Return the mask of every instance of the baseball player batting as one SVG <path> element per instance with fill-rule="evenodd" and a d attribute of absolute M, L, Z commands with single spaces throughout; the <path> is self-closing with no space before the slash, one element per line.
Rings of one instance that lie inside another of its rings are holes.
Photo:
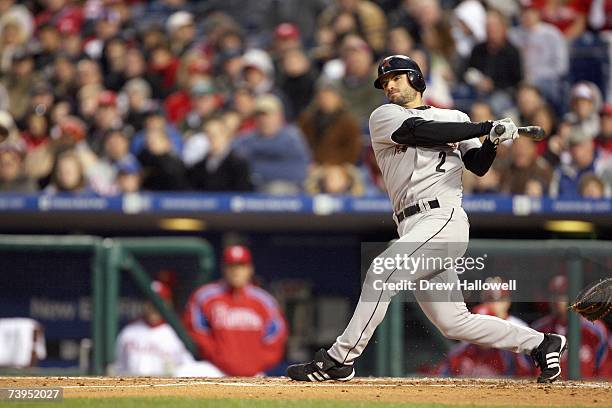
<path fill-rule="evenodd" d="M 519 138 L 519 130 L 511 119 L 473 123 L 464 112 L 423 105 L 422 98 L 426 85 L 419 66 L 407 56 L 395 55 L 381 60 L 374 86 L 383 90 L 390 103 L 380 106 L 370 115 L 369 126 L 373 149 L 391 200 L 400 238 L 380 256 L 391 255 L 399 251 L 412 257 L 464 256 L 469 240 L 469 221 L 462 207 L 462 166 L 480 176 L 484 175 L 493 163 L 499 143 Z M 560 358 L 566 347 L 566 338 L 558 334 L 546 334 L 491 316 L 470 314 L 460 293 L 450 292 L 443 300 L 439 291 L 417 289 L 412 291 L 424 313 L 446 337 L 479 345 L 530 354 L 541 371 L 538 382 L 552 382 L 561 375 Z M 288 367 L 287 374 L 291 379 L 301 381 L 350 380 L 355 374 L 353 363 L 362 353 L 382 319 L 395 292 L 388 290 L 373 291 L 373 282 L 377 279 L 389 284 L 404 279 L 444 284 L 458 282 L 457 271 L 423 267 L 404 277 L 397 268 L 381 274 L 371 265 L 366 275 L 358 304 L 347 327 L 328 350 L 322 349 L 316 353 L 313 361 Z M 480 136 L 487 136 L 481 145 Z"/>

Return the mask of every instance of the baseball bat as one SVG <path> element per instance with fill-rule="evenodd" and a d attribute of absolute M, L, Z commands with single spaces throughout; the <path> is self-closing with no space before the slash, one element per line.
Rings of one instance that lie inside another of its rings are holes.
<path fill-rule="evenodd" d="M 527 137 L 535 141 L 539 141 L 545 139 L 546 135 L 544 131 L 541 127 L 537 126 L 527 126 L 523 127 L 518 127 L 518 132 L 521 137 Z M 505 127 L 502 123 L 495 126 L 495 130 L 496 134 L 500 135 L 505 132 Z"/>

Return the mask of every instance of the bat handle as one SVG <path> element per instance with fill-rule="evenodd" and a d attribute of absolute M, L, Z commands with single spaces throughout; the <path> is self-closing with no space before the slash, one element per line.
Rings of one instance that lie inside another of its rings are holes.
<path fill-rule="evenodd" d="M 506 130 L 504 125 L 503 124 L 499 124 L 495 126 L 494 130 L 497 135 L 502 135 L 505 131 Z"/>

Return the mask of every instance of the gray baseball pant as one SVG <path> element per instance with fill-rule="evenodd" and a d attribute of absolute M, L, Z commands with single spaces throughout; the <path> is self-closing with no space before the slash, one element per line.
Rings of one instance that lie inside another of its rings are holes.
<path fill-rule="evenodd" d="M 482 346 L 509 350 L 518 353 L 529 353 L 544 340 L 543 334 L 528 327 L 520 326 L 496 317 L 469 313 L 460 291 L 447 291 L 419 290 L 418 286 L 414 293 L 416 299 L 424 313 L 445 337 L 468 342 Z M 372 336 L 377 326 L 382 322 L 391 299 L 398 291 L 374 289 L 374 281 L 390 282 L 427 280 L 431 282 L 446 283 L 459 281 L 455 269 L 437 270 L 433 267 L 422 267 L 412 273 L 404 271 L 392 270 L 377 274 L 371 265 L 365 278 L 360 298 L 353 315 L 347 327 L 328 351 L 329 355 L 335 360 L 344 364 L 351 364 L 362 353 Z M 450 257 L 455 259 L 464 255 L 469 239 L 469 222 L 466 214 L 461 207 L 435 209 L 409 217 L 400 224 L 398 230 L 401 238 L 378 257 L 393 257 L 399 253 L 421 258 Z"/>

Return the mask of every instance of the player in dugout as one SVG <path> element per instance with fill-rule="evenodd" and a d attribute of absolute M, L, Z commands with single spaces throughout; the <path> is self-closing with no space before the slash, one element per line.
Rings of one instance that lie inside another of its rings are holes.
<path fill-rule="evenodd" d="M 283 357 L 287 338 L 287 330 L 284 317 L 276 301 L 269 293 L 253 284 L 252 279 L 254 272 L 251 253 L 247 247 L 240 245 L 235 245 L 225 248 L 223 256 L 223 279 L 201 286 L 191 296 L 186 306 L 184 321 L 189 332 L 196 343 L 200 352 L 200 357 L 209 361 L 227 376 L 253 376 L 260 375 L 278 365 Z"/>

